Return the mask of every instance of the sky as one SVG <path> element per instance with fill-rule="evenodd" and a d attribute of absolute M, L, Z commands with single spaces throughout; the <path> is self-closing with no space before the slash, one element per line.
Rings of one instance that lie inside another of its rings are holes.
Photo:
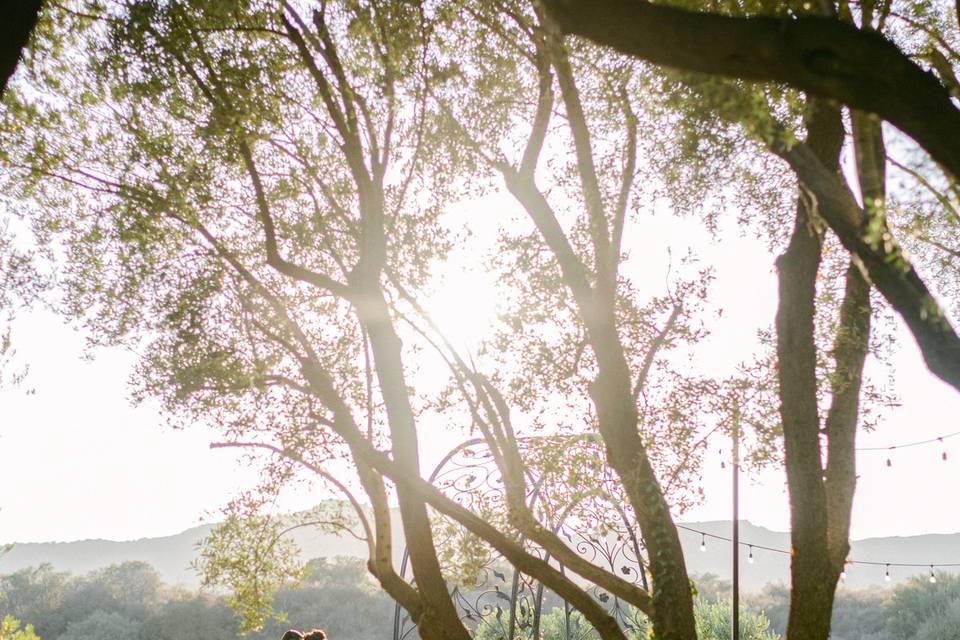
<path fill-rule="evenodd" d="M 12 326 L 18 363 L 30 365 L 29 377 L 20 387 L 0 389 L 0 542 L 64 541 L 91 538 L 125 540 L 173 534 L 215 516 L 233 495 L 256 482 L 256 472 L 229 450 L 209 450 L 218 435 L 201 425 L 178 432 L 167 427 L 156 405 L 130 406 L 128 381 L 135 355 L 118 348 L 97 350 L 92 360 L 84 358 L 84 334 L 48 311 L 38 310 L 20 316 Z M 776 306 L 776 285 L 772 256 L 763 242 L 728 230 L 714 240 L 694 222 L 659 214 L 643 220 L 645 233 L 686 240 L 704 263 L 716 267 L 710 299 L 725 312 L 712 326 L 712 336 L 697 347 L 698 357 L 719 376 L 729 372 L 750 353 L 757 328 L 771 323 Z M 960 511 L 950 508 L 945 496 L 960 483 L 960 436 L 938 444 L 895 451 L 887 468 L 885 452 L 858 454 L 859 480 L 853 515 L 852 538 L 960 532 Z M 928 373 L 911 338 L 903 330 L 894 362 L 901 406 L 889 411 L 874 433 L 860 433 L 858 447 L 883 446 L 920 440 L 960 431 L 960 396 Z M 465 255 L 460 257 L 462 267 L 451 270 L 443 287 L 430 303 L 442 326 L 456 327 L 465 340 L 495 312 L 495 297 Z M 783 472 L 775 469 L 742 477 L 740 517 L 774 530 L 787 531 L 789 514 Z M 704 467 L 705 502 L 680 517 L 683 521 L 729 519 L 732 513 L 729 468 L 721 470 L 719 457 L 712 453 Z M 428 438 L 423 446 L 424 468 L 428 468 L 457 441 L 448 435 Z M 283 508 L 304 508 L 329 496 L 304 490 L 286 497 Z M 667 253 L 656 249 L 636 257 L 631 268 L 665 267 Z M 465 206 L 461 215 L 477 221 L 477 206 L 490 212 L 490 201 Z M 959 557 L 930 559 L 939 562 L 960 561 Z"/>

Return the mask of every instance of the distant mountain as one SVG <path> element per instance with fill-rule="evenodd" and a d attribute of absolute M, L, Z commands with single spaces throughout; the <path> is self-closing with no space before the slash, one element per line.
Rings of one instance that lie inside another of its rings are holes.
<path fill-rule="evenodd" d="M 155 567 L 165 582 L 193 589 L 199 586 L 199 578 L 189 565 L 197 556 L 197 547 L 215 525 L 211 524 L 191 528 L 176 535 L 127 541 L 92 540 L 46 543 L 16 543 L 6 555 L 0 556 L 0 574 L 8 574 L 27 567 L 48 563 L 57 569 L 79 574 L 126 561 L 144 561 Z M 303 558 L 345 556 L 366 557 L 366 543 L 348 535 L 329 535 L 313 529 L 305 528 L 293 531 L 290 536 L 300 548 Z M 402 552 L 402 535 L 395 540 L 395 552 L 398 562 Z M 394 513 L 395 531 L 399 531 L 399 515 Z"/>
<path fill-rule="evenodd" d="M 147 562 L 156 568 L 166 582 L 196 589 L 199 580 L 189 566 L 196 556 L 198 543 L 209 534 L 212 524 L 189 529 L 177 535 L 128 541 L 89 540 L 55 543 L 20 543 L 0 559 L 0 574 L 11 573 L 23 568 L 49 563 L 57 569 L 79 574 L 124 561 L 138 560 Z M 960 533 L 903 537 L 873 538 L 852 542 L 851 558 L 861 561 L 914 563 L 924 566 L 914 568 L 891 567 L 892 582 L 896 582 L 916 573 L 929 573 L 926 563 L 960 561 Z M 741 520 L 740 535 L 742 541 L 753 545 L 754 563 L 748 563 L 750 547 L 741 547 L 740 566 L 741 583 L 743 591 L 757 591 L 770 582 L 789 582 L 789 555 L 763 549 L 789 550 L 789 533 L 773 531 Z M 701 537 L 698 533 L 682 530 L 681 539 L 691 574 L 713 573 L 724 579 L 731 578 L 732 549 L 729 542 L 707 536 L 705 551 L 700 551 Z M 292 533 L 305 558 L 343 556 L 364 557 L 366 544 L 347 535 L 336 536 L 305 529 Z M 847 568 L 846 587 L 884 586 L 884 566 L 855 564 Z M 729 520 L 685 523 L 687 527 L 725 538 L 731 537 L 732 524 Z M 402 537 L 393 541 L 396 564 L 402 553 Z M 394 512 L 395 531 L 399 531 L 399 517 Z"/>

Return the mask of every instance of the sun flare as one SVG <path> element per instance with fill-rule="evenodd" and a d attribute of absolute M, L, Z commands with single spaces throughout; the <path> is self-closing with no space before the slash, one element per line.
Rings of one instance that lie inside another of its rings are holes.
<path fill-rule="evenodd" d="M 446 340 L 459 349 L 476 350 L 483 340 L 491 336 L 498 309 L 498 297 L 496 288 L 491 275 L 479 268 L 471 268 L 465 267 L 449 270 L 436 284 L 431 294 L 424 303 L 424 308 Z"/>

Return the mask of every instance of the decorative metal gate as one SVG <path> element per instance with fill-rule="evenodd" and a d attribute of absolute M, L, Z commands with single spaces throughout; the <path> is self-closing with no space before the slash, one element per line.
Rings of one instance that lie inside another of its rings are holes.
<path fill-rule="evenodd" d="M 545 590 L 543 585 L 513 568 L 498 555 L 492 554 L 479 573 L 476 582 L 468 592 L 454 586 L 450 593 L 463 621 L 475 635 L 482 635 L 485 640 L 541 640 L 544 603 L 549 601 L 562 607 L 562 636 L 567 640 L 584 640 L 591 637 L 592 629 L 575 613 L 569 604 Z M 594 527 L 584 529 L 579 522 L 568 522 L 568 517 L 579 502 L 574 501 L 559 513 L 552 528 L 582 557 L 647 589 L 648 585 L 641 544 L 636 526 L 617 500 L 608 503 L 610 517 L 605 519 L 601 533 Z M 467 507 L 479 500 L 495 501 L 503 498 L 504 490 L 502 480 L 483 439 L 471 439 L 452 449 L 433 470 L 430 481 Z M 583 583 L 589 593 L 609 611 L 625 631 L 639 632 L 646 627 L 641 614 L 618 598 L 595 586 Z M 407 640 L 415 637 L 416 626 L 400 606 L 396 604 L 392 640 Z M 541 501 L 542 478 L 530 477 L 527 500 L 531 510 Z M 564 571 L 563 567 L 537 546 L 527 543 L 526 549 Z M 408 552 L 404 549 L 400 571 L 400 577 L 407 578 Z M 543 439 L 528 439 L 520 444 L 536 442 Z M 596 444 L 591 438 L 584 438 L 582 442 Z"/>

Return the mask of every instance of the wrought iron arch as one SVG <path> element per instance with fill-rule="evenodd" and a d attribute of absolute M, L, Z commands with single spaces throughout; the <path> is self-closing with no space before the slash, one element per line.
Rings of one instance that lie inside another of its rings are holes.
<path fill-rule="evenodd" d="M 496 563 L 503 558 L 494 554 L 481 572 L 473 592 L 466 594 L 454 585 L 450 595 L 463 618 L 473 630 L 490 615 L 500 624 L 507 604 L 508 617 L 500 640 L 539 640 L 541 636 L 541 617 L 546 591 L 543 585 L 512 567 L 510 577 L 498 569 Z M 566 520 L 578 503 L 578 499 L 566 507 L 552 527 L 553 531 L 563 536 L 579 554 L 611 571 L 616 572 L 647 589 L 648 585 L 642 542 L 637 534 L 637 528 L 620 504 L 610 502 L 621 522 L 609 524 L 609 533 L 603 537 L 578 529 Z M 476 438 L 462 442 L 449 451 L 436 466 L 429 477 L 431 484 L 441 480 L 441 487 L 453 491 L 457 499 L 464 500 L 471 491 L 502 494 L 504 489 L 484 439 Z M 614 596 L 593 585 L 587 591 L 607 608 L 625 630 L 639 629 L 638 613 Z M 393 640 L 406 640 L 412 636 L 417 627 L 396 603 L 393 626 Z M 571 623 L 573 608 L 563 600 L 565 640 L 581 640 Z M 541 478 L 530 477 L 528 503 L 532 510 L 540 498 Z M 406 578 L 409 555 L 405 545 L 399 575 Z M 531 548 L 547 562 L 551 560 L 550 554 L 538 548 Z M 478 474 L 485 474 L 481 482 L 477 482 Z M 565 569 L 561 563 L 556 563 L 562 573 Z"/>

